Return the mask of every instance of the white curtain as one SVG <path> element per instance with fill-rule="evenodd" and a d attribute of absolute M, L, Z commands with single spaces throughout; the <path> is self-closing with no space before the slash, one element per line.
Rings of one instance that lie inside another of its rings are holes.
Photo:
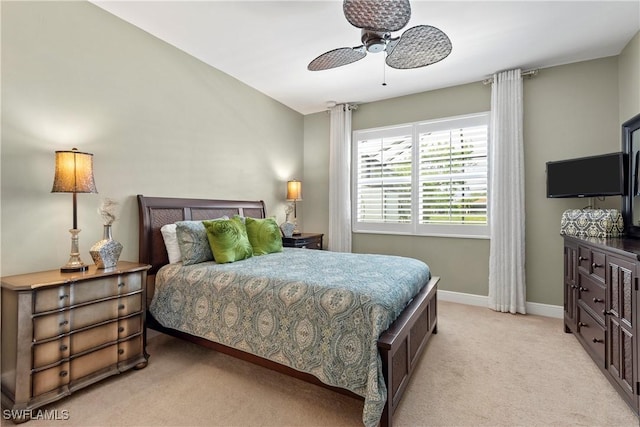
<path fill-rule="evenodd" d="M 523 84 L 520 70 L 510 70 L 494 74 L 491 99 L 491 137 L 489 158 L 490 166 L 490 228 L 489 307 L 495 311 L 526 314 L 525 255 L 524 166 L 523 131 Z"/>
<path fill-rule="evenodd" d="M 350 195 L 351 177 L 351 107 L 347 104 L 338 104 L 330 109 L 330 155 L 329 174 L 330 178 L 329 189 L 329 216 L 328 249 L 332 251 L 343 252 L 351 252 L 351 199 Z"/>

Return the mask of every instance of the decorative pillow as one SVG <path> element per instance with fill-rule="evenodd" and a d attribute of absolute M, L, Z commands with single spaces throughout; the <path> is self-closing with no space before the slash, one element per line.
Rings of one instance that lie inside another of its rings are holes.
<path fill-rule="evenodd" d="M 228 263 L 245 259 L 253 255 L 251 243 L 249 241 L 245 226 L 240 218 L 232 218 L 227 220 L 209 221 L 203 221 L 205 229 L 206 227 L 208 240 L 216 262 L 219 263 Z"/>
<path fill-rule="evenodd" d="M 180 250 L 182 261 L 184 265 L 188 265 L 214 260 L 207 236 L 207 232 L 202 221 L 179 221 L 175 223 L 176 225 L 176 231 L 177 239 Z M 212 219 L 212 221 L 229 219 L 225 216 L 217 219 Z"/>
<path fill-rule="evenodd" d="M 275 220 L 271 218 L 257 219 L 247 217 L 245 220 L 247 234 L 253 250 L 253 255 L 261 255 L 278 252 L 282 252 L 282 239 L 280 230 Z"/>
<path fill-rule="evenodd" d="M 176 232 L 176 224 L 167 224 L 162 226 L 160 230 L 163 238 L 169 259 L 169 263 L 176 263 L 181 261 L 181 257 L 180 246 L 179 248 Z"/>

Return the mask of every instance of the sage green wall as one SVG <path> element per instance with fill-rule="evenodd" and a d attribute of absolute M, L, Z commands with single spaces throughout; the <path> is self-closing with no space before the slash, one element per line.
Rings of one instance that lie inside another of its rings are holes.
<path fill-rule="evenodd" d="M 70 194 L 50 194 L 54 172 L 54 151 L 77 148 L 94 154 L 95 180 L 99 194 L 78 194 L 81 257 L 85 263 L 91 263 L 88 248 L 102 236 L 102 222 L 96 211 L 102 198 L 109 197 L 121 202 L 121 218 L 114 224 L 113 235 L 125 245 L 121 259 L 138 260 L 138 216 L 135 195 L 208 198 L 264 199 L 269 213 L 283 222 L 286 179 L 303 174 L 303 116 L 240 82 L 87 2 L 16 2 L 2 1 L 2 100 L 1 193 L 1 274 L 6 275 L 57 268 L 67 261 L 70 250 L 71 198 Z"/>
<path fill-rule="evenodd" d="M 589 201 L 582 199 L 546 199 L 545 165 L 547 161 L 607 153 L 621 150 L 620 125 L 618 118 L 617 67 L 617 56 L 540 70 L 539 76 L 524 82 L 524 132 L 525 150 L 526 262 L 527 301 L 559 305 L 563 304 L 562 284 L 563 276 L 563 241 L 559 234 L 560 219 L 563 211 L 572 208 L 583 208 Z M 621 208 L 621 197 L 611 197 L 602 202 L 598 201 L 596 206 L 603 207 Z"/>
<path fill-rule="evenodd" d="M 622 123 L 640 113 L 640 33 L 639 31 L 623 50 L 619 56 L 619 86 L 620 108 L 620 122 Z"/>
<path fill-rule="evenodd" d="M 303 222 L 301 230 L 308 232 L 321 232 L 326 234 L 323 243 L 326 248 L 329 217 L 328 207 L 329 203 L 329 183 L 328 179 L 329 169 L 329 154 L 328 143 L 330 136 L 330 116 L 328 111 L 304 116 L 304 156 L 303 201 L 299 202 L 303 215 Z"/>
<path fill-rule="evenodd" d="M 576 199 L 550 200 L 546 198 L 545 162 L 551 160 L 620 151 L 620 137 L 618 113 L 618 73 L 617 56 L 540 70 L 538 77 L 524 80 L 524 138 L 525 144 L 527 301 L 562 306 L 562 240 L 559 235 L 560 218 L 564 209 L 584 207 L 585 201 Z M 413 257 L 427 261 L 435 274 L 441 276 L 441 289 L 479 295 L 488 295 L 488 274 L 489 240 L 475 239 L 382 235 L 360 233 L 352 235 L 354 252 L 388 253 Z M 490 110 L 490 87 L 480 82 L 361 105 L 353 114 L 353 126 L 354 130 Z M 315 184 L 328 188 L 328 164 L 319 169 L 316 161 L 327 156 L 307 156 L 307 149 L 317 154 L 321 148 L 328 153 L 328 119 L 325 112 L 305 117 L 305 180 L 308 167 L 313 166 L 312 178 Z M 305 221 L 313 221 L 314 231 L 326 232 L 328 227 L 328 211 L 322 208 L 327 202 L 324 190 L 315 190 L 322 195 L 321 201 L 305 198 Z M 620 208 L 620 198 L 614 196 L 599 205 Z M 313 207 L 313 212 L 307 212 L 306 207 Z"/>

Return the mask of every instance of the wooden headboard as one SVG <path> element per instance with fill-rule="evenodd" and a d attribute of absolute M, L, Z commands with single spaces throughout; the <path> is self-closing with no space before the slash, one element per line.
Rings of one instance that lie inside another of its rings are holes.
<path fill-rule="evenodd" d="M 153 267 L 149 271 L 149 276 L 154 276 L 158 269 L 169 262 L 160 228 L 164 225 L 184 220 L 202 220 L 219 218 L 225 215 L 231 217 L 235 215 L 257 218 L 265 218 L 265 205 L 263 201 L 238 201 L 153 197 L 146 197 L 138 194 L 139 220 L 139 262 L 149 264 Z"/>

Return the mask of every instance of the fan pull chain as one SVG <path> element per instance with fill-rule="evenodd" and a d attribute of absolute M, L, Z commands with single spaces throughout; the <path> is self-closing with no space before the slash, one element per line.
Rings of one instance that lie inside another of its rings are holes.
<path fill-rule="evenodd" d="M 384 58 L 383 60 L 383 79 L 382 86 L 386 86 L 387 85 L 386 80 L 386 64 Z M 386 58 L 386 55 L 385 56 Z"/>

